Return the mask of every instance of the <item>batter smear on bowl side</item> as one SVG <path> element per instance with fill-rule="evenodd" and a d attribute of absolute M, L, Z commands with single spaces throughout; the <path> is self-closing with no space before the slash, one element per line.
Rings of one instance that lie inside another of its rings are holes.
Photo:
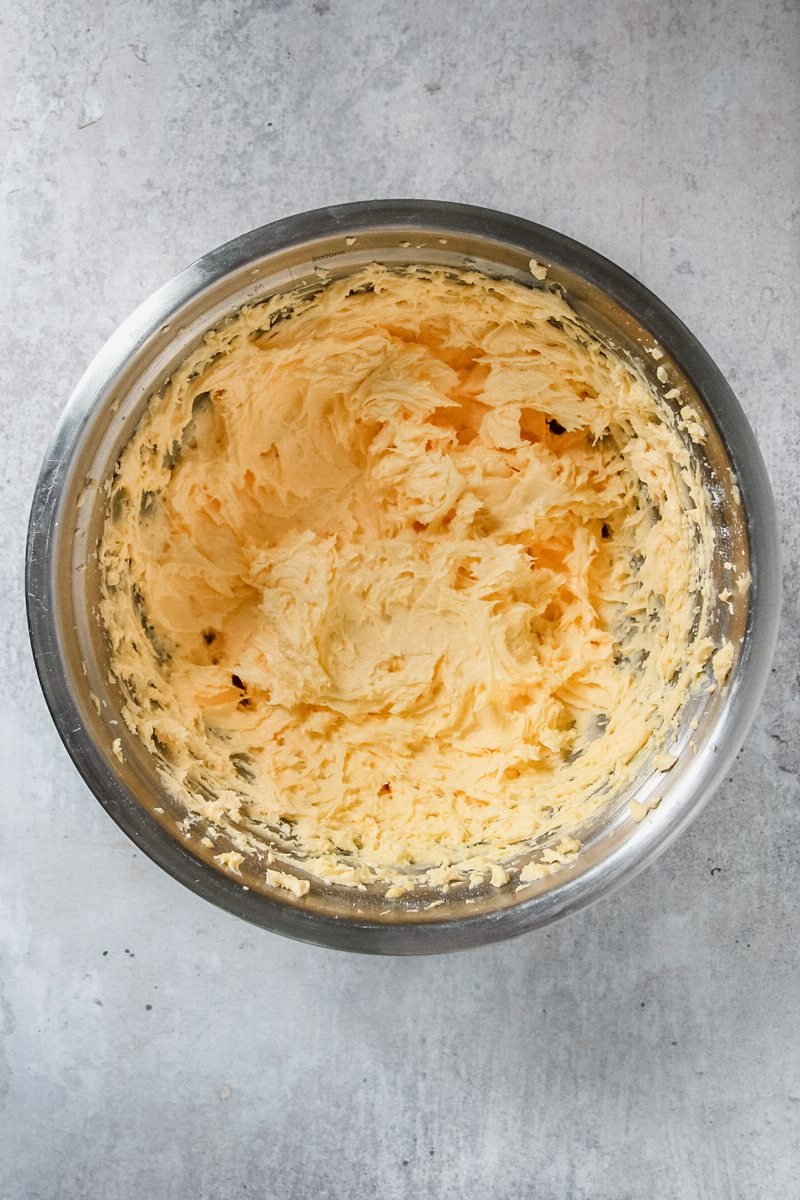
<path fill-rule="evenodd" d="M 556 860 L 579 848 L 569 833 L 637 773 L 643 752 L 657 754 L 714 647 L 706 634 L 712 536 L 703 492 L 680 420 L 634 367 L 586 332 L 558 293 L 469 273 L 372 267 L 309 295 L 284 295 L 241 311 L 205 338 L 150 404 L 118 463 L 101 548 L 102 616 L 128 725 L 158 758 L 161 778 L 190 814 L 204 818 L 244 850 L 261 847 L 270 864 L 291 861 L 313 876 L 350 885 L 384 880 L 395 897 L 416 881 L 507 880 L 506 865 L 533 839 L 551 838 Z M 301 894 L 309 884 L 270 866 L 270 876 Z M 235 871 L 242 855 L 227 853 L 220 864 Z"/>

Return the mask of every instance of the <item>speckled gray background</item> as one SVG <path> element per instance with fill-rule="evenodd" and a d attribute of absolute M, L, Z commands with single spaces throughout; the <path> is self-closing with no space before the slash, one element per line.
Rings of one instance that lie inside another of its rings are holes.
<path fill-rule="evenodd" d="M 2 666 L 0 670 L 3 806 L 0 828 L 0 1196 L 5 1200 L 364 1197 L 459 1199 L 792 1198 L 800 1195 L 800 914 L 798 574 L 800 155 L 800 7 L 791 0 L 603 3 L 323 0 L 4 3 L 0 48 L 2 347 Z M 786 594 L 782 640 L 766 701 L 734 772 L 686 837 L 625 891 L 546 933 L 462 956 L 428 960 L 369 960 L 298 946 L 249 928 L 192 896 L 134 851 L 79 781 L 52 728 L 34 678 L 23 617 L 21 565 L 26 514 L 37 469 L 54 422 L 82 368 L 121 319 L 158 284 L 199 254 L 245 229 L 318 204 L 391 194 L 475 201 L 528 216 L 586 241 L 643 279 L 685 319 L 722 366 L 755 424 L 774 484 L 783 528 Z"/>

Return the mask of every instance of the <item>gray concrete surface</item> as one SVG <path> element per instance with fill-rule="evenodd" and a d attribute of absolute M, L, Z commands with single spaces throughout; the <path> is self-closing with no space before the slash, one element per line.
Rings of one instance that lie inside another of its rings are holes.
<path fill-rule="evenodd" d="M 800 1197 L 800 875 L 798 559 L 800 156 L 800 8 L 790 0 L 596 3 L 319 0 L 129 3 L 120 0 L 3 2 L 0 47 L 2 347 L 2 558 L 0 909 L 0 1196 L 5 1200 L 167 1197 L 394 1198 L 781 1198 Z M 248 928 L 189 894 L 133 850 L 79 781 L 52 727 L 34 679 L 23 614 L 21 568 L 27 506 L 52 425 L 84 365 L 129 310 L 182 265 L 241 230 L 329 201 L 416 194 L 486 203 L 536 219 L 586 241 L 642 278 L 688 322 L 721 365 L 754 421 L 775 487 L 783 527 L 786 594 L 782 639 L 766 701 L 733 773 L 686 837 L 622 893 L 546 933 L 462 956 L 429 960 L 367 960 L 296 945 Z"/>

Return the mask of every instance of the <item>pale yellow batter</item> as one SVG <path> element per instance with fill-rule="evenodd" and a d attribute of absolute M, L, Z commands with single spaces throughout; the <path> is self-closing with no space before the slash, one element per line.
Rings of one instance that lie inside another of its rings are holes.
<path fill-rule="evenodd" d="M 440 882 L 465 876 L 502 885 L 521 842 L 551 834 L 556 862 L 579 847 L 568 833 L 630 778 L 638 751 L 657 752 L 713 648 L 705 636 L 711 533 L 679 421 L 630 366 L 582 332 L 566 304 L 550 291 L 469 275 L 372 269 L 327 286 L 310 300 L 286 297 L 248 309 L 212 334 L 153 401 L 118 466 L 101 553 L 104 581 L 102 617 L 112 644 L 112 668 L 126 695 L 125 720 L 158 756 L 167 786 L 215 829 L 235 830 L 242 849 L 263 845 L 270 877 L 287 853 L 314 874 L 348 884 L 384 879 L 395 896 L 415 877 Z M 225 854 L 219 864 L 236 871 L 242 856 Z"/>

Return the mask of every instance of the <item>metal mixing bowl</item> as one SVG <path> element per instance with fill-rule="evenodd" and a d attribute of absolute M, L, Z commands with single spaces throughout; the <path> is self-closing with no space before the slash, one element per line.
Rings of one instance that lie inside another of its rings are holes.
<path fill-rule="evenodd" d="M 549 229 L 486 209 L 438 202 L 391 201 L 338 206 L 290 217 L 237 238 L 194 263 L 142 304 L 104 346 L 76 388 L 48 450 L 33 501 L 27 551 L 28 625 L 40 680 L 58 732 L 87 784 L 115 821 L 144 852 L 187 887 L 240 917 L 278 932 L 322 945 L 375 953 L 432 953 L 487 943 L 544 925 L 599 898 L 653 860 L 692 819 L 728 770 L 751 724 L 768 675 L 777 633 L 780 586 L 778 540 L 773 500 L 761 456 L 742 410 L 714 363 L 683 324 L 641 284 L 593 251 Z M 320 270 L 342 276 L 372 261 L 469 266 L 531 284 L 530 258 L 541 261 L 587 327 L 635 358 L 654 380 L 657 364 L 647 350 L 660 345 L 668 380 L 702 413 L 706 445 L 694 448 L 704 477 L 716 531 L 715 594 L 731 582 L 724 562 L 752 573 L 752 586 L 715 607 L 715 633 L 738 646 L 733 668 L 724 686 L 690 700 L 680 729 L 678 764 L 666 775 L 644 768 L 635 784 L 577 832 L 584 848 L 572 864 L 523 888 L 453 889 L 433 908 L 430 895 L 388 905 L 380 892 L 315 885 L 302 900 L 266 886 L 262 862 L 245 860 L 240 881 L 218 869 L 201 841 L 202 827 L 186 833 L 178 827 L 182 814 L 159 782 L 153 759 L 119 719 L 120 696 L 110 679 L 107 646 L 96 616 L 99 588 L 96 552 L 105 512 L 105 485 L 150 396 L 211 328 L 243 303 L 318 280 Z M 661 802 L 640 824 L 631 819 L 632 796 Z M 114 738 L 121 738 L 124 762 L 111 752 Z"/>

